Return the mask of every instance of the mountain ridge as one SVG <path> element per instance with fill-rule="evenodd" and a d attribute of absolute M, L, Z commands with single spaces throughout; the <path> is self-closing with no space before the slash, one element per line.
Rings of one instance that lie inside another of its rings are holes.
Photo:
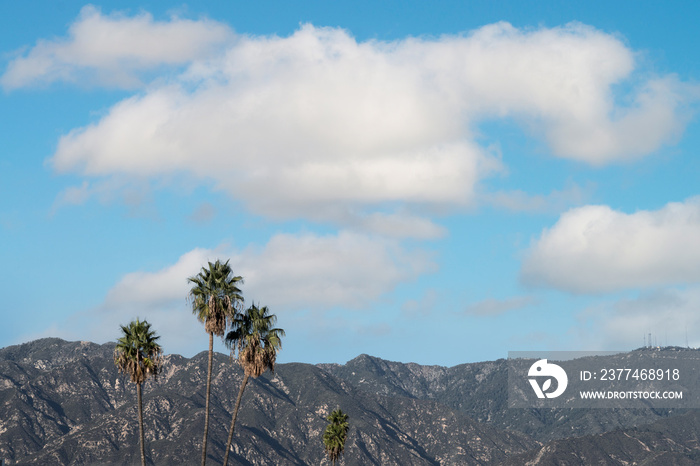
<path fill-rule="evenodd" d="M 688 464 L 696 458 L 699 423 L 682 410 L 508 409 L 507 404 L 507 360 L 467 363 L 449 367 L 396 362 L 362 354 L 344 364 L 279 363 L 275 372 L 250 381 L 243 400 L 231 453 L 233 464 L 327 464 L 321 441 L 326 415 L 338 406 L 351 417 L 344 464 L 550 464 L 593 455 L 592 448 L 605 451 L 609 458 L 638 458 L 648 464 Z M 0 348 L 0 457 L 14 464 L 137 464 L 139 459 L 134 385 L 116 371 L 112 357 L 115 343 L 68 342 L 54 337 Z M 144 414 L 147 454 L 154 464 L 192 464 L 200 460 L 207 354 L 206 350 L 190 358 L 175 354 L 166 354 L 163 374 L 144 385 Z M 243 373 L 227 354 L 214 353 L 209 459 L 214 464 L 221 461 L 230 415 Z M 657 447 L 659 455 L 653 458 L 635 446 L 640 443 Z M 688 427 L 688 436 L 673 428 L 676 422 Z M 634 439 L 615 449 L 615 438 Z"/>

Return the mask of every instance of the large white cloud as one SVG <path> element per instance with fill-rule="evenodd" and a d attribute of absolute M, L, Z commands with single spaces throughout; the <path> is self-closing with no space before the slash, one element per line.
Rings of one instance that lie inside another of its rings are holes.
<path fill-rule="evenodd" d="M 62 136 L 50 164 L 59 172 L 76 172 L 89 177 L 158 177 L 184 172 L 229 193 L 255 212 L 279 217 L 301 216 L 329 220 L 358 210 L 365 215 L 386 204 L 436 208 L 465 205 L 473 202 L 476 182 L 501 166 L 500 158 L 474 142 L 474 125 L 487 118 L 513 118 L 547 141 L 555 155 L 597 164 L 649 154 L 684 130 L 689 87 L 670 76 L 649 79 L 630 91 L 635 53 L 615 37 L 577 23 L 554 29 L 521 30 L 500 22 L 465 35 L 407 39 L 388 42 L 355 40 L 346 30 L 305 25 L 291 36 L 235 36 L 222 53 L 193 61 L 186 73 L 116 104 L 99 121 Z M 630 94 L 617 95 L 613 90 L 627 89 Z"/>
<path fill-rule="evenodd" d="M 625 289 L 700 282 L 700 196 L 678 203 L 670 203 L 656 211 L 641 211 L 631 214 L 616 211 L 606 206 L 588 206 L 572 209 L 565 213 L 552 228 L 545 230 L 531 248 L 521 270 L 522 279 L 529 284 L 552 287 L 576 293 L 600 293 Z"/>
<path fill-rule="evenodd" d="M 0 79 L 0 83 L 6 90 L 33 85 L 62 81 L 130 88 L 141 84 L 139 73 L 163 65 L 181 65 L 212 52 L 232 37 L 232 32 L 226 25 L 210 20 L 192 20 L 173 18 L 167 22 L 155 22 L 150 14 L 143 13 L 133 17 L 117 14 L 106 16 L 93 6 L 89 5 L 83 8 L 77 20 L 71 25 L 68 39 L 41 40 L 26 54 L 13 59 Z"/>

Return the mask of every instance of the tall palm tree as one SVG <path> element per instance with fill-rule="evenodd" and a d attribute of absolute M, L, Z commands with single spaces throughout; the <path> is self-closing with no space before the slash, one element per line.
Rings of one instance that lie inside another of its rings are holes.
<path fill-rule="evenodd" d="M 243 393 L 250 377 L 257 378 L 268 369 L 274 373 L 277 352 L 281 349 L 281 338 L 286 335 L 283 329 L 273 328 L 277 319 L 275 315 L 269 313 L 267 306 L 259 308 L 254 304 L 241 315 L 234 319 L 232 329 L 227 335 L 225 339 L 226 344 L 233 352 L 238 351 L 238 359 L 244 371 L 244 377 L 240 387 L 233 414 L 228 437 L 223 465 L 227 466 L 235 424 Z"/>
<path fill-rule="evenodd" d="M 349 426 L 348 419 L 348 415 L 343 413 L 340 409 L 336 409 L 326 418 L 329 422 L 323 435 L 323 439 L 325 450 L 334 466 L 343 453 Z"/>
<path fill-rule="evenodd" d="M 151 326 L 146 320 L 140 322 L 138 318 L 127 326 L 121 325 L 123 336 L 117 340 L 117 344 L 114 353 L 114 361 L 119 370 L 124 374 L 130 376 L 132 382 L 136 384 L 137 390 L 138 416 L 139 420 L 140 448 L 142 466 L 146 464 L 144 441 L 142 398 L 142 384 L 151 375 L 156 377 L 162 366 L 162 349 L 156 341 L 160 338 L 151 330 Z"/>
<path fill-rule="evenodd" d="M 242 277 L 234 275 L 228 261 L 223 263 L 218 260 L 214 263 L 209 262 L 208 267 L 202 267 L 200 273 L 195 276 L 188 278 L 188 282 L 193 283 L 188 296 L 192 305 L 192 311 L 205 326 L 205 330 L 209 335 L 208 369 L 205 408 L 205 421 L 202 450 L 201 465 L 205 466 L 209 421 L 209 412 L 213 354 L 213 336 L 223 336 L 228 322 L 232 322 L 235 318 L 243 298 L 237 284 L 242 283 Z"/>

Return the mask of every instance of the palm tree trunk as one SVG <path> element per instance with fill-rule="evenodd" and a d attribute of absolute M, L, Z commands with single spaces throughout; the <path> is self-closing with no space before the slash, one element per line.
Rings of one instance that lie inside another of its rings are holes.
<path fill-rule="evenodd" d="M 138 409 L 139 423 L 140 445 L 140 449 L 142 466 L 146 465 L 145 455 L 144 438 L 143 420 L 142 397 L 142 384 L 138 382 L 137 387 L 137 395 Z"/>
<path fill-rule="evenodd" d="M 229 431 L 225 454 L 223 466 L 227 466 L 229 453 L 230 451 L 235 424 L 241 401 L 244 390 L 247 384 L 249 379 L 249 375 L 245 373 L 239 392 L 236 402 Z"/>
<path fill-rule="evenodd" d="M 210 391 L 211 387 L 212 366 L 213 356 L 213 332 L 209 332 L 209 345 L 208 368 L 205 408 L 205 421 L 202 450 L 201 465 L 205 466 L 206 462 L 206 455 L 209 420 Z"/>

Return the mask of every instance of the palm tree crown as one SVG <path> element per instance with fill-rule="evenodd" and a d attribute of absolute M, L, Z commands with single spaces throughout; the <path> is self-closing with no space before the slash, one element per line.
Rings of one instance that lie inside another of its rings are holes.
<path fill-rule="evenodd" d="M 347 436 L 347 432 L 349 428 L 348 415 L 343 413 L 340 409 L 336 409 L 326 418 L 329 422 L 323 435 L 323 439 L 325 450 L 333 464 L 339 459 L 343 452 Z"/>
<path fill-rule="evenodd" d="M 236 317 L 233 322 L 232 329 L 225 338 L 226 345 L 233 350 L 238 350 L 239 360 L 245 374 L 257 378 L 269 368 L 274 373 L 277 352 L 281 349 L 281 338 L 285 336 L 284 329 L 273 328 L 277 319 L 275 315 L 269 313 L 267 306 L 259 307 L 253 304 L 243 314 Z"/>
<path fill-rule="evenodd" d="M 161 357 L 162 349 L 156 341 L 160 338 L 151 328 L 151 324 L 146 321 L 141 321 L 137 319 L 126 326 L 120 325 L 123 336 L 117 340 L 114 356 L 115 363 L 119 370 L 126 375 L 130 376 L 132 382 L 139 384 L 143 383 L 149 375 L 157 376 L 161 367 Z"/>
<path fill-rule="evenodd" d="M 234 275 L 228 261 L 223 263 L 218 259 L 215 263 L 209 262 L 208 267 L 202 267 L 200 273 L 187 279 L 193 285 L 189 293 L 193 312 L 199 321 L 205 324 L 206 332 L 219 336 L 223 336 L 228 319 L 233 320 L 239 304 L 243 302 L 243 298 L 237 284 L 242 283 L 242 277 Z"/>

